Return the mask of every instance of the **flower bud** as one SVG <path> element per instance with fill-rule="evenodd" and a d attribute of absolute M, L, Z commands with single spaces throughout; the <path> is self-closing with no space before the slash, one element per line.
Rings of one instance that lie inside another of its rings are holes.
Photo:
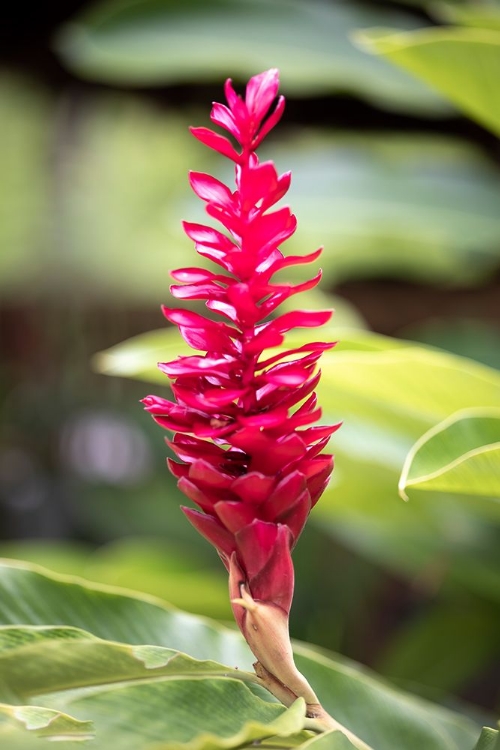
<path fill-rule="evenodd" d="M 289 637 L 288 616 L 279 606 L 269 603 L 254 600 L 246 588 L 245 583 L 240 583 L 240 597 L 232 600 L 233 608 L 239 606 L 243 608 L 242 629 L 246 640 L 259 662 L 265 669 L 298 697 L 303 697 L 307 704 L 315 704 L 319 703 L 318 699 L 308 682 L 298 671 L 294 662 L 293 653 Z"/>

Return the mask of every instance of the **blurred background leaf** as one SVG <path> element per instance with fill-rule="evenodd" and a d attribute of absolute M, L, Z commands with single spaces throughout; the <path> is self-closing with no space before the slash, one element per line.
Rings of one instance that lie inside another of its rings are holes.
<path fill-rule="evenodd" d="M 50 208 L 50 161 L 51 130 L 50 125 L 52 100 L 44 91 L 30 85 L 25 78 L 5 70 L 0 73 L 0 158 L 2 165 L 3 178 L 0 184 L 0 280 L 2 291 L 27 282 L 33 284 L 37 275 L 42 269 L 42 263 L 48 251 L 51 215 Z"/>
<path fill-rule="evenodd" d="M 409 71 L 448 98 L 471 116 L 500 136 L 500 96 L 497 84 L 500 73 L 500 31 L 493 28 L 484 28 L 478 23 L 479 28 L 453 27 L 423 30 L 405 33 L 388 29 L 376 29 L 355 34 L 355 38 L 362 48 L 375 53 Z"/>
<path fill-rule="evenodd" d="M 438 114 L 449 112 L 447 105 L 424 86 L 380 61 L 372 66 L 349 42 L 349 32 L 354 29 L 376 24 L 393 24 L 404 29 L 415 27 L 416 21 L 411 16 L 357 2 L 336 2 L 276 0 L 271 5 L 263 0 L 214 0 L 208 6 L 201 0 L 186 0 L 181 4 L 173 0 L 145 0 L 139 3 L 110 0 L 95 5 L 63 28 L 56 40 L 56 46 L 66 63 L 80 75 L 113 84 L 152 85 L 186 82 L 214 81 L 226 76 L 229 68 L 233 77 L 246 80 L 266 57 L 279 69 L 290 95 L 309 96 L 336 91 L 351 92 L 392 109 L 403 109 L 417 113 Z"/>
<path fill-rule="evenodd" d="M 481 2 L 445 2 L 438 0 L 429 6 L 433 16 L 444 22 L 500 31 L 500 4 L 495 0 L 481 0 Z"/>
<path fill-rule="evenodd" d="M 202 209 L 193 202 L 186 177 L 186 165 L 195 163 L 203 170 L 217 169 L 212 155 L 199 147 L 187 132 L 188 119 L 165 114 L 129 97 L 111 96 L 62 105 L 57 127 L 61 138 L 72 138 L 71 150 L 60 152 L 55 169 L 34 181 L 29 175 L 31 196 L 23 199 L 44 201 L 49 188 L 55 198 L 47 207 L 46 227 L 39 226 L 29 204 L 10 214 L 11 231 L 23 236 L 32 222 L 32 240 L 24 239 L 22 254 L 5 239 L 7 272 L 0 277 L 0 293 L 10 298 L 36 279 L 36 296 L 84 294 L 100 300 L 127 298 L 131 303 L 160 302 L 167 292 L 169 268 L 182 264 L 187 244 L 178 217 L 202 218 Z M 481 283 L 500 263 L 500 176 L 479 151 L 461 141 L 420 135 L 349 136 L 312 130 L 289 134 L 282 145 L 268 146 L 263 155 L 274 155 L 280 169 L 292 169 L 294 179 L 289 198 L 299 218 L 299 230 L 290 243 L 290 253 L 325 244 L 322 260 L 326 285 L 379 275 L 434 283 Z M 30 113 L 21 106 L 17 117 L 30 119 Z M 12 182 L 18 169 L 13 167 Z"/>

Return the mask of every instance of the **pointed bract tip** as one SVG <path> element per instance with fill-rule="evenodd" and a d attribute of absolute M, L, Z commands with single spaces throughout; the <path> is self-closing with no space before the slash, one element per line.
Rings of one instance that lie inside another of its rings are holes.
<path fill-rule="evenodd" d="M 231 599 L 231 604 L 238 604 L 248 611 L 256 611 L 258 606 L 256 602 L 248 592 L 244 584 L 240 584 L 240 598 Z"/>

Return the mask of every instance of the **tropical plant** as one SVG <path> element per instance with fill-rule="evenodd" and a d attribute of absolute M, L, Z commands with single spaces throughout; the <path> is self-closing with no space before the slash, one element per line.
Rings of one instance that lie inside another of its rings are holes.
<path fill-rule="evenodd" d="M 159 368 L 170 377 L 176 402 L 152 395 L 143 401 L 158 423 L 177 434 L 170 445 L 182 463 L 169 462 L 180 488 L 203 512 L 185 509 L 186 516 L 216 548 L 228 570 L 233 611 L 242 634 L 167 608 L 161 602 L 48 574 L 26 565 L 3 564 L 0 577 L 0 737 L 11 750 L 43 746 L 43 741 L 89 741 L 90 747 L 156 750 L 214 750 L 257 746 L 373 750 L 420 749 L 471 750 L 481 730 L 476 721 L 389 686 L 352 664 L 324 652 L 296 644 L 294 658 L 287 630 L 293 587 L 291 552 L 313 505 L 325 489 L 332 470 L 332 457 L 321 453 L 336 426 L 309 426 L 320 417 L 315 392 L 319 385 L 316 363 L 323 352 L 329 390 L 332 386 L 338 356 L 340 383 L 344 369 L 344 394 L 359 393 L 359 369 L 371 363 L 374 383 L 392 377 L 402 392 L 385 392 L 386 402 L 346 399 L 349 410 L 397 430 L 397 409 L 408 408 L 402 373 L 411 363 L 410 379 L 449 368 L 469 396 L 471 410 L 430 431 L 414 450 L 401 481 L 401 488 L 468 490 L 489 497 L 498 489 L 488 470 L 498 458 L 495 438 L 499 415 L 483 402 L 498 398 L 497 375 L 478 365 L 457 370 L 455 358 L 363 334 L 352 336 L 338 354 L 328 352 L 332 345 L 305 341 L 295 332 L 284 335 L 296 327 L 313 327 L 328 322 L 331 312 L 289 311 L 267 320 L 281 302 L 318 284 L 320 276 L 298 285 L 270 280 L 288 265 L 314 261 L 318 254 L 284 257 L 278 247 L 295 230 L 295 218 L 288 208 L 268 211 L 288 190 L 290 175 L 279 176 L 272 162 L 260 162 L 254 151 L 284 110 L 281 98 L 274 113 L 264 120 L 277 92 L 277 70 L 250 79 L 244 101 L 226 84 L 227 107 L 215 104 L 211 120 L 228 130 L 242 148 L 238 153 L 228 139 L 202 127 L 192 130 L 197 139 L 236 162 L 236 192 L 205 173 L 191 173 L 192 189 L 206 202 L 208 215 L 222 222 L 227 234 L 201 224 L 184 224 L 199 253 L 222 266 L 224 273 L 189 267 L 174 272 L 173 294 L 182 299 L 204 299 L 211 314 L 223 315 L 229 323 L 184 310 L 164 309 L 189 346 L 206 354 L 183 355 Z M 444 381 L 435 374 L 435 401 L 417 390 L 412 407 L 402 420 L 414 431 L 451 407 L 456 393 L 443 403 Z M 476 750 L 494 747 L 499 740 L 496 729 L 483 730 Z M 249 647 L 257 661 L 252 671 Z M 482 449 L 485 435 L 491 449 Z"/>

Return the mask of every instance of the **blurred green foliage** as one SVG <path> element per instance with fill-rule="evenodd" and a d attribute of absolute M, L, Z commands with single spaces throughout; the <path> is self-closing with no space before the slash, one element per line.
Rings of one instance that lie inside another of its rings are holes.
<path fill-rule="evenodd" d="M 82 76 L 109 83 L 140 85 L 156 85 L 168 83 L 212 81 L 227 77 L 229 69 L 232 76 L 246 81 L 259 68 L 278 67 L 289 94 L 308 98 L 321 93 L 342 92 L 353 93 L 390 109 L 437 115 L 451 110 L 446 102 L 415 80 L 381 61 L 370 62 L 350 44 L 349 36 L 352 30 L 377 24 L 394 25 L 402 29 L 415 28 L 419 23 L 411 15 L 353 0 L 342 2 L 283 0 L 213 0 L 208 4 L 202 0 L 144 0 L 137 2 L 110 0 L 93 5 L 64 27 L 56 39 L 56 46 L 67 65 Z"/>
<path fill-rule="evenodd" d="M 7 155 L 14 151 L 17 160 L 9 169 L 5 184 L 7 221 L 5 225 L 0 294 L 9 297 L 19 294 L 26 283 L 36 286 L 36 295 L 90 296 L 97 300 L 126 298 L 132 302 L 159 302 L 165 298 L 169 268 L 182 264 L 187 242 L 180 227 L 180 217 L 202 218 L 202 209 L 190 198 L 186 165 L 195 164 L 202 170 L 220 170 L 217 158 L 198 145 L 187 131 L 188 117 L 163 113 L 132 98 L 114 94 L 62 105 L 57 123 L 47 101 L 31 103 L 27 84 L 16 87 L 4 86 L 2 98 L 8 113 L 0 124 L 0 141 Z M 379 275 L 436 283 L 479 283 L 500 265 L 500 175 L 478 150 L 463 142 L 436 136 L 389 134 L 343 135 L 310 128 L 297 134 L 284 130 L 283 143 L 268 144 L 262 156 L 274 156 L 279 168 L 294 172 L 290 200 L 299 218 L 299 230 L 289 244 L 291 253 L 325 244 L 322 260 L 326 284 Z M 48 143 L 54 136 L 68 142 L 50 163 L 47 145 L 39 147 L 42 134 Z M 25 135 L 19 134 L 16 122 L 30 122 Z M 25 149 L 17 148 L 12 134 L 27 141 Z M 192 113 L 191 122 L 203 122 L 204 116 Z M 23 181 L 16 193 L 10 188 Z"/>
<path fill-rule="evenodd" d="M 500 9 L 490 16 L 455 14 L 458 19 L 468 26 L 432 28 L 405 33 L 399 31 L 379 29 L 359 33 L 354 37 L 369 51 L 374 52 L 408 70 L 429 83 L 433 88 L 442 93 L 468 114 L 500 136 L 500 96 L 497 83 L 500 72 Z"/>

